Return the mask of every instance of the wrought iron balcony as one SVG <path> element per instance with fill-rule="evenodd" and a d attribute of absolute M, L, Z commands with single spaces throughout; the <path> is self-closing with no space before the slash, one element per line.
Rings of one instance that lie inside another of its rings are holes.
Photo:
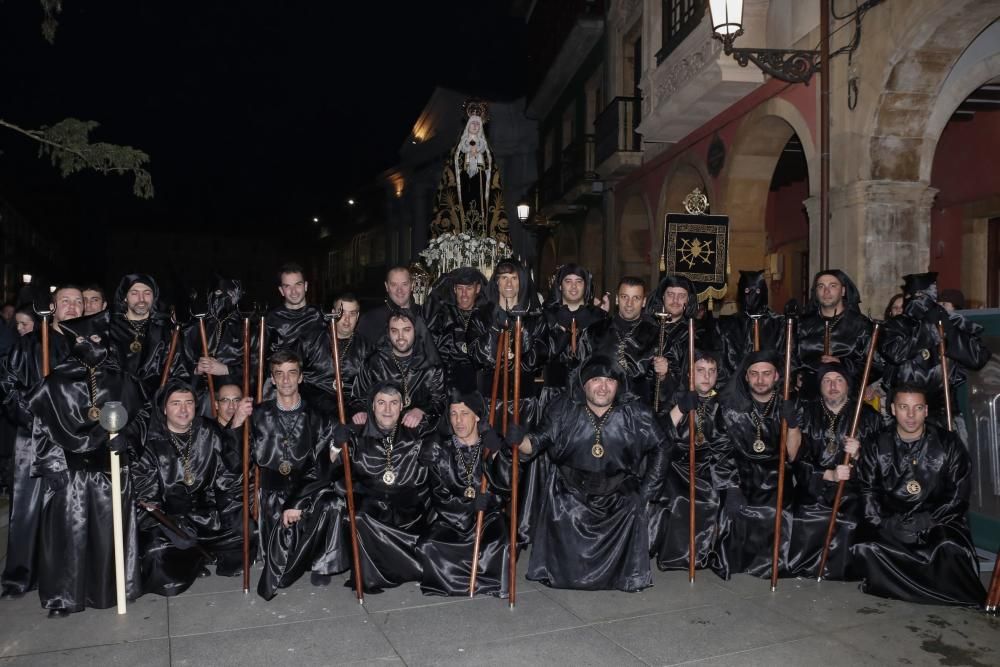
<path fill-rule="evenodd" d="M 599 115 L 595 122 L 596 137 L 595 153 L 597 174 L 602 178 L 608 179 L 619 178 L 641 165 L 641 136 L 634 131 L 639 122 L 640 102 L 639 97 L 616 97 Z"/>

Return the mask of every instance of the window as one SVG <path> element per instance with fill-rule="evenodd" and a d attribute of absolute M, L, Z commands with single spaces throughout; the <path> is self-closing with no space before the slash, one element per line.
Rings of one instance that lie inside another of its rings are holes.
<path fill-rule="evenodd" d="M 701 21 L 705 15 L 706 7 L 706 0 L 662 0 L 662 47 L 656 56 L 658 65 L 664 61 L 683 41 Z"/>

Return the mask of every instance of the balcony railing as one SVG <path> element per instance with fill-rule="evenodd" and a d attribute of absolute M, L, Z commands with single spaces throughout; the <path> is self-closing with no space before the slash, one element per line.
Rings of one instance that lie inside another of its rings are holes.
<path fill-rule="evenodd" d="M 639 121 L 640 99 L 636 97 L 616 97 L 611 102 L 598 116 L 595 122 L 596 140 L 595 152 L 597 165 L 601 164 L 617 152 L 632 152 L 641 150 L 641 137 L 634 131 Z"/>

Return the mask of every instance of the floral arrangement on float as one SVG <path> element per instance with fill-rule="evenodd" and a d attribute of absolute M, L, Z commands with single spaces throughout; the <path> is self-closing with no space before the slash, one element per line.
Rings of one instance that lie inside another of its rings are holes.
<path fill-rule="evenodd" d="M 437 277 L 455 269 L 468 266 L 477 268 L 489 279 L 497 263 L 512 256 L 512 250 L 506 243 L 492 237 L 466 232 L 449 232 L 441 234 L 430 240 L 427 248 L 419 253 L 431 273 Z"/>

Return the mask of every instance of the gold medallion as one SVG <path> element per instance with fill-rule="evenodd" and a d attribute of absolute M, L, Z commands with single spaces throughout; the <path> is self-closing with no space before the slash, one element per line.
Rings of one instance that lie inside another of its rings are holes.
<path fill-rule="evenodd" d="M 914 495 L 918 495 L 921 491 L 921 486 L 919 482 L 915 480 L 910 480 L 906 485 L 906 489 L 909 494 Z"/>
<path fill-rule="evenodd" d="M 514 360 L 514 353 L 512 352 L 508 352 L 507 355 L 508 360 Z"/>
<path fill-rule="evenodd" d="M 392 470 L 386 470 L 382 476 L 382 480 L 384 484 L 389 485 L 393 485 L 395 482 L 397 477 L 396 473 Z"/>
<path fill-rule="evenodd" d="M 467 354 L 468 352 L 467 343 L 463 342 L 459 344 L 459 349 L 463 352 L 461 353 Z"/>
<path fill-rule="evenodd" d="M 467 486 L 464 492 L 464 496 L 469 499 L 474 499 L 476 496 L 476 489 L 472 486 Z"/>
<path fill-rule="evenodd" d="M 591 451 L 592 455 L 596 458 L 603 458 L 605 451 L 603 447 L 600 443 L 595 443 L 592 447 Z"/>
<path fill-rule="evenodd" d="M 138 340 L 133 340 L 129 347 L 130 351 L 137 354 L 142 351 L 142 343 Z"/>
<path fill-rule="evenodd" d="M 92 421 L 97 421 L 100 419 L 100 415 L 101 411 L 97 406 L 91 406 L 87 413 L 88 418 Z"/>
<path fill-rule="evenodd" d="M 292 470 L 292 466 L 290 462 L 286 460 L 283 460 L 279 462 L 278 471 L 282 476 L 288 476 Z"/>
<path fill-rule="evenodd" d="M 761 453 L 765 451 L 766 447 L 765 443 L 760 439 L 756 439 L 753 444 L 753 451 L 757 453 Z"/>
<path fill-rule="evenodd" d="M 703 445 L 705 441 L 705 437 L 703 432 L 697 430 L 695 441 L 697 447 Z"/>
<path fill-rule="evenodd" d="M 923 360 L 929 360 L 931 356 L 931 354 L 929 350 L 925 348 L 924 348 L 920 350 L 920 354 Z"/>
<path fill-rule="evenodd" d="M 837 445 L 836 441 L 827 439 L 826 446 L 825 450 L 828 455 L 832 455 L 836 453 L 837 449 Z"/>
<path fill-rule="evenodd" d="M 184 483 L 189 487 L 195 485 L 195 480 L 193 474 L 190 472 L 184 472 Z"/>

